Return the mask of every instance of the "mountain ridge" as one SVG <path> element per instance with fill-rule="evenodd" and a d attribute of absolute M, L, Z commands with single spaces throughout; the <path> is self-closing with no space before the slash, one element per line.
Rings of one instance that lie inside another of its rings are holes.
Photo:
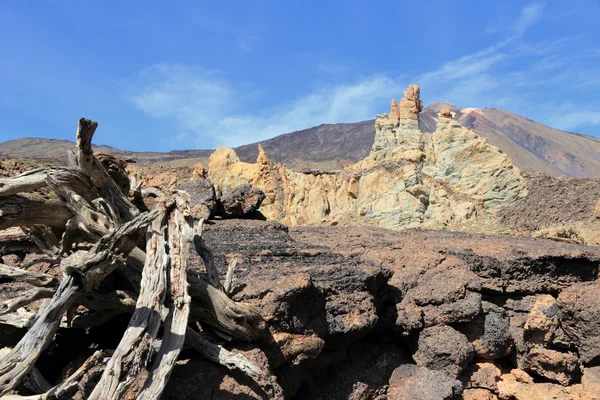
<path fill-rule="evenodd" d="M 460 124 L 482 136 L 506 153 L 521 170 L 528 173 L 542 173 L 553 176 L 590 177 L 600 177 L 600 139 L 580 133 L 562 131 L 545 125 L 515 113 L 496 108 L 468 108 L 460 109 L 446 102 L 435 102 L 424 108 L 419 117 L 422 132 L 435 132 L 439 110 L 447 107 Z M 325 124 L 280 135 L 270 139 L 237 147 L 235 151 L 242 161 L 254 161 L 258 155 L 257 145 L 260 144 L 272 160 L 296 169 L 312 169 L 335 170 L 356 162 L 368 155 L 374 140 L 375 130 L 374 119 L 350 123 Z M 49 160 L 64 162 L 66 158 L 66 151 L 72 148 L 73 142 L 68 140 L 36 138 L 22 138 L 0 143 L 0 156 L 7 157 Z M 141 163 L 206 158 L 215 150 L 174 150 L 167 152 L 139 152 L 123 150 L 107 145 L 97 145 L 95 151 L 106 152 L 122 158 L 129 158 Z"/>

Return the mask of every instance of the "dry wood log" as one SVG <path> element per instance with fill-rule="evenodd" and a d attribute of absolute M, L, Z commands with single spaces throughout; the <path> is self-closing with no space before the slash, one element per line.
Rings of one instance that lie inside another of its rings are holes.
<path fill-rule="evenodd" d="M 63 228 L 68 220 L 72 217 L 72 214 L 64 204 L 56 200 L 44 199 L 38 196 L 24 195 L 14 195 L 0 197 L 0 229 L 6 229 L 14 227 L 38 225 L 43 225 L 54 228 Z"/>
<path fill-rule="evenodd" d="M 146 261 L 142 275 L 142 284 L 135 311 L 130 321 L 129 325 L 108 364 L 99 382 L 90 396 L 89 400 L 106 400 L 122 398 L 136 379 L 140 379 L 145 372 L 143 366 L 149 360 L 149 352 L 158 332 L 161 320 L 161 310 L 166 293 L 166 268 L 169 260 L 166 247 L 167 239 L 165 235 L 166 227 L 164 223 L 166 216 L 164 212 L 151 224 L 149 231 L 150 237 L 147 242 Z"/>
<path fill-rule="evenodd" d="M 9 242 L 25 242 L 30 240 L 26 232 L 22 228 L 18 227 L 13 227 L 0 231 L 0 243 L 3 244 Z"/>
<path fill-rule="evenodd" d="M 187 292 L 187 278 L 188 262 L 194 229 L 193 219 L 189 215 L 189 195 L 185 193 L 177 193 L 175 197 L 176 206 L 169 216 L 168 232 L 169 236 L 168 240 L 170 261 L 169 268 L 169 281 L 170 290 L 167 294 L 167 301 L 169 305 L 169 310 L 164 323 L 164 333 L 160 348 L 138 399 L 159 399 L 167 383 L 169 377 L 185 341 L 190 308 L 190 298 Z"/>
<path fill-rule="evenodd" d="M 196 320 L 201 321 L 214 328 L 219 334 L 224 334 L 224 338 L 229 339 L 233 338 L 244 341 L 252 342 L 261 339 L 265 333 L 266 325 L 264 320 L 259 311 L 249 304 L 235 302 L 228 297 L 224 292 L 208 284 L 208 283 L 194 275 L 188 273 L 188 280 L 190 283 L 189 291 L 193 301 L 191 313 L 192 320 Z"/>
<path fill-rule="evenodd" d="M 150 212 L 142 214 L 129 200 L 92 152 L 91 142 L 97 122 L 81 118 L 78 124 L 76 150 L 69 157 L 70 168 L 41 169 L 12 178 L 0 179 L 0 228 L 23 226 L 29 237 L 50 258 L 43 261 L 59 262 L 64 277 L 56 289 L 56 281 L 42 274 L 33 274 L 23 269 L 10 268 L 4 275 L 25 280 L 39 286 L 0 306 L 0 322 L 30 328 L 23 338 L 7 355 L 0 357 L 0 397 L 17 387 L 32 370 L 37 359 L 52 340 L 59 327 L 71 322 L 78 327 L 99 326 L 120 313 L 133 313 L 130 323 L 90 397 L 94 399 L 115 399 L 124 396 L 151 399 L 160 398 L 184 342 L 190 344 L 206 357 L 228 368 L 236 368 L 254 378 L 261 376 L 261 371 L 246 359 L 210 342 L 188 328 L 188 320 L 199 321 L 211 326 L 224 338 L 250 341 L 259 340 L 265 331 L 265 323 L 258 311 L 248 304 L 234 302 L 226 295 L 231 289 L 236 260 L 229 265 L 225 287 L 221 285 L 212 253 L 202 238 L 202 221 L 198 234 L 194 235 L 194 222 L 189 216 L 189 196 L 183 192 L 166 193 L 156 188 Z M 78 371 L 64 382 L 39 395 L 18 398 L 52 399 L 68 397 L 76 387 L 75 382 L 93 364 L 89 359 Z M 208 282 L 188 270 L 188 257 L 192 243 L 206 265 Z M 57 194 L 58 201 L 17 194 L 39 189 L 47 186 Z M 35 315 L 20 307 L 37 299 L 51 296 Z M 153 228 L 147 233 L 147 253 L 135 246 L 140 232 L 151 222 Z M 78 305 L 84 305 L 90 312 L 83 316 L 74 316 Z M 64 229 L 60 243 L 50 228 Z M 114 290 L 127 283 L 132 292 Z M 104 291 L 112 286 L 113 293 L 101 294 L 94 290 Z M 161 339 L 156 338 L 162 324 L 164 333 Z M 87 241 L 76 249 L 72 244 Z"/>
<path fill-rule="evenodd" d="M 114 269 L 119 262 L 135 247 L 140 230 L 146 227 L 156 216 L 158 211 L 139 215 L 136 219 L 124 225 L 116 231 L 105 236 L 87 253 L 82 254 L 78 252 L 63 260 L 61 264 L 65 277 L 51 299 L 46 301 L 40 310 L 33 325 L 8 355 L 0 360 L 0 396 L 14 389 L 31 369 L 42 352 L 51 342 L 64 314 L 73 302 L 81 290 L 89 290 Z"/>
<path fill-rule="evenodd" d="M 2 397 L 7 400 L 53 400 L 70 398 L 71 396 L 76 390 L 83 375 L 91 370 L 95 366 L 102 364 L 104 357 L 103 351 L 98 350 L 83 363 L 76 371 L 60 384 L 53 387 L 44 393 L 37 395 L 26 396 L 14 395 L 9 395 Z"/>
<path fill-rule="evenodd" d="M 189 327 L 186 333 L 186 343 L 204 357 L 215 363 L 223 366 L 231 370 L 238 370 L 253 378 L 258 378 L 264 374 L 260 369 L 246 358 L 238 354 L 233 353 L 221 346 L 211 342 L 205 339 L 199 334 Z"/>
<path fill-rule="evenodd" d="M 4 178 L 0 178 L 0 197 L 10 196 L 11 195 L 21 193 L 32 192 L 40 189 L 46 186 L 46 174 L 49 169 L 45 168 L 42 168 L 29 171 L 13 177 Z"/>
<path fill-rule="evenodd" d="M 58 256 L 61 246 L 58 240 L 50 228 L 46 226 L 38 225 L 33 225 L 35 226 L 25 227 L 24 229 L 30 239 L 35 243 L 39 250 L 48 255 L 52 257 Z"/>
<path fill-rule="evenodd" d="M 19 268 L 0 264 L 0 278 L 4 278 L 17 281 L 25 282 L 35 286 L 47 287 L 48 286 L 57 286 L 58 282 L 55 278 L 49 275 L 41 273 L 35 273 Z M 36 259 L 36 264 L 38 261 Z"/>
<path fill-rule="evenodd" d="M 98 159 L 94 156 L 91 143 L 93 136 L 98 125 L 97 122 L 80 117 L 76 137 L 77 154 L 75 158 L 76 166 L 89 177 L 94 187 L 98 189 L 102 197 L 116 212 L 117 219 L 115 222 L 119 224 L 130 220 L 134 217 L 139 214 L 139 210 L 132 204 L 122 192 L 117 184 L 110 176 Z"/>

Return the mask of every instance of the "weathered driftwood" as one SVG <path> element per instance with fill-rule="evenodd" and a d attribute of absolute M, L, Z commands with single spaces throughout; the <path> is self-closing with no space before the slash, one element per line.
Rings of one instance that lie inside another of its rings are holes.
<path fill-rule="evenodd" d="M 169 274 L 170 290 L 167 294 L 167 302 L 170 307 L 164 323 L 164 334 L 160 348 L 138 399 L 158 399 L 161 395 L 185 341 L 190 308 L 190 299 L 187 289 L 187 280 L 188 260 L 190 252 L 194 228 L 194 223 L 189 214 L 189 197 L 185 192 L 175 195 L 176 206 L 169 216 L 168 229 L 168 244 L 171 262 L 168 266 Z"/>
<path fill-rule="evenodd" d="M 45 199 L 38 196 L 13 194 L 5 197 L 0 197 L 0 210 L 2 210 L 0 217 L 0 229 L 5 229 L 22 226 L 43 225 L 54 228 L 63 228 L 66 223 L 73 215 L 66 206 L 61 202 L 57 200 Z"/>
<path fill-rule="evenodd" d="M 55 292 L 53 289 L 45 288 L 36 288 L 27 291 L 21 295 L 17 297 L 5 302 L 0 305 L 0 315 L 2 315 L 13 312 L 22 307 L 42 298 L 49 298 L 53 296 Z"/>
<path fill-rule="evenodd" d="M 8 196 L 20 193 L 32 192 L 40 189 L 46 186 L 46 175 L 49 169 L 45 168 L 41 168 L 26 172 L 13 177 L 4 178 L 0 178 L 0 197 Z"/>
<path fill-rule="evenodd" d="M 264 372 L 258 367 L 241 355 L 233 353 L 221 346 L 211 342 L 205 339 L 199 334 L 189 327 L 186 334 L 186 343 L 193 348 L 204 357 L 231 370 L 238 370 L 253 378 L 259 378 Z"/>
<path fill-rule="evenodd" d="M 38 395 L 23 396 L 17 395 L 8 395 L 3 398 L 7 400 L 54 400 L 70 398 L 72 393 L 75 392 L 83 375 L 96 366 L 102 364 L 104 356 L 103 351 L 98 350 L 91 356 L 71 375 L 64 381 L 58 385 L 52 387 L 43 393 Z"/>
<path fill-rule="evenodd" d="M 60 283 L 51 276 L 27 271 L 28 264 L 19 268 L 0 265 L 0 277 L 27 282 L 33 288 L 0 305 L 0 323 L 29 328 L 17 345 L 5 354 L 0 354 L 0 394 L 3 398 L 48 399 L 67 398 L 77 389 L 76 381 L 102 358 L 97 353 L 62 383 L 50 389 L 35 369 L 35 362 L 52 341 L 59 326 L 82 328 L 100 326 L 119 314 L 132 313 L 129 325 L 91 394 L 90 399 L 116 399 L 126 395 L 143 399 L 158 399 L 164 389 L 184 342 L 212 361 L 231 369 L 237 369 L 254 378 L 261 377 L 262 371 L 242 356 L 234 354 L 204 338 L 188 327 L 188 323 L 203 322 L 224 338 L 251 341 L 260 339 L 266 326 L 259 312 L 249 305 L 235 302 L 229 298 L 236 260 L 229 265 L 225 285 L 221 285 L 213 256 L 202 237 L 202 221 L 197 225 L 189 215 L 189 196 L 184 192 L 167 193 L 154 188 L 151 207 L 142 206 L 142 214 L 128 199 L 122 188 L 111 177 L 92 152 L 91 141 L 97 125 L 94 121 L 79 119 L 76 150 L 69 155 L 69 168 L 47 168 L 0 180 L 0 227 L 22 227 L 18 239 L 34 243 L 47 257 L 29 263 L 48 262 L 60 265 L 63 277 Z M 209 281 L 188 269 L 188 258 L 192 245 L 205 262 Z M 7 394 L 25 381 L 35 380 L 36 375 L 42 384 L 34 385 L 41 394 L 33 396 L 16 396 Z M 116 289 L 106 294 L 106 283 L 101 295 L 96 289 L 109 276 L 127 290 Z M 36 314 L 25 311 L 22 307 L 42 298 L 48 298 Z M 148 225 L 146 252 L 137 247 L 138 238 Z M 34 194 L 22 195 L 44 188 L 52 191 L 58 199 Z M 64 232 L 59 240 L 50 228 L 58 228 Z M 77 312 L 79 305 L 87 310 L 82 314 Z M 162 338 L 157 337 L 162 325 Z"/>
<path fill-rule="evenodd" d="M 116 231 L 104 236 L 89 252 L 83 253 L 78 252 L 64 259 L 61 265 L 65 277 L 51 299 L 44 303 L 33 325 L 21 340 L 13 349 L 9 355 L 0 360 L 0 396 L 14 388 L 31 369 L 42 352 L 51 342 L 63 316 L 78 294 L 83 290 L 90 290 L 116 267 L 119 259 L 123 260 L 125 255 L 136 245 L 138 234 L 157 216 L 157 211 L 139 215 L 136 219 L 124 225 Z"/>
<path fill-rule="evenodd" d="M 50 286 L 57 286 L 58 282 L 55 278 L 49 275 L 41 273 L 34 273 L 27 270 L 2 264 L 0 264 L 0 276 L 12 280 L 25 282 L 35 286 L 45 287 Z M 40 262 L 37 259 L 35 263 Z M 26 264 L 25 268 L 29 267 Z"/>

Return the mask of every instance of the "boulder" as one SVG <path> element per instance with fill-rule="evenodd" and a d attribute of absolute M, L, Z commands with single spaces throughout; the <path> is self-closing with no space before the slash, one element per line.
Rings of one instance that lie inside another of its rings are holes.
<path fill-rule="evenodd" d="M 460 375 L 470 362 L 474 355 L 474 351 L 473 346 L 463 334 L 448 326 L 435 326 L 423 330 L 419 334 L 417 351 L 413 354 L 413 358 L 417 365 L 434 370 L 443 370 L 451 376 L 456 378 Z"/>
<path fill-rule="evenodd" d="M 244 184 L 237 187 L 230 192 L 219 198 L 219 214 L 224 218 L 245 218 L 252 217 L 253 214 L 257 212 L 261 204 L 265 198 L 265 194 L 261 190 L 254 188 L 247 184 Z"/>
<path fill-rule="evenodd" d="M 509 321 L 507 313 L 502 307 L 497 306 L 492 303 L 483 301 L 482 304 L 482 312 L 477 318 L 470 322 L 462 325 L 459 328 L 473 344 L 475 351 L 477 357 L 484 359 L 496 359 L 501 358 L 507 355 L 511 349 L 512 344 L 512 340 L 509 327 Z"/>
<path fill-rule="evenodd" d="M 494 394 L 498 392 L 498 386 L 497 384 L 502 374 L 500 369 L 492 362 L 481 362 L 469 365 L 464 375 L 463 381 L 465 389 L 483 389 Z"/>
<path fill-rule="evenodd" d="M 191 210 L 194 216 L 198 218 L 207 219 L 211 218 L 215 214 L 217 207 L 217 202 L 214 187 L 207 179 L 198 179 L 183 183 L 176 187 L 176 189 L 186 191 L 190 196 L 190 200 Z"/>
<path fill-rule="evenodd" d="M 576 355 L 570 352 L 564 353 L 538 346 L 534 346 L 524 358 L 522 364 L 523 369 L 534 373 L 549 380 L 554 381 L 566 386 L 573 382 L 580 373 L 579 361 Z"/>
<path fill-rule="evenodd" d="M 581 361 L 585 364 L 593 363 L 600 361 L 600 280 L 590 282 L 577 283 L 562 291 L 558 297 L 558 303 L 561 313 L 561 325 L 566 335 L 569 339 L 577 348 Z"/>
<path fill-rule="evenodd" d="M 509 373 L 503 375 L 498 383 L 498 398 L 502 400 L 589 400 L 598 399 L 597 395 L 587 391 L 585 387 L 578 385 L 567 387 L 558 384 L 546 383 L 536 383 L 533 378 L 524 371 L 519 369 L 514 369 Z"/>
<path fill-rule="evenodd" d="M 534 344 L 540 344 L 546 346 L 550 344 L 553 340 L 556 332 L 559 327 L 560 319 L 560 311 L 555 298 L 550 295 L 541 295 L 536 297 L 535 302 L 530 311 L 524 326 L 524 340 Z"/>
<path fill-rule="evenodd" d="M 394 370 L 389 381 L 389 387 L 387 393 L 387 400 L 444 400 L 459 399 L 463 388 L 461 382 L 455 379 L 443 371 L 437 370 L 431 370 L 424 367 L 411 364 L 404 364 Z"/>

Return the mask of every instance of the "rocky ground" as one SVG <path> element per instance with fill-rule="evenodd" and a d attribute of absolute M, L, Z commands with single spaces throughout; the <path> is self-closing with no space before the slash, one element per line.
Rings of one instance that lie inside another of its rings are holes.
<path fill-rule="evenodd" d="M 597 399 L 600 392 L 600 289 L 598 275 L 600 248 L 545 239 L 412 229 L 399 232 L 371 227 L 288 227 L 274 222 L 233 219 L 208 221 L 205 227 L 206 241 L 222 274 L 234 257 L 239 261 L 231 294 L 235 300 L 250 303 L 259 309 L 269 327 L 269 333 L 253 344 L 220 340 L 224 346 L 247 357 L 264 372 L 257 379 L 217 366 L 188 350 L 182 353 L 164 398 L 177 399 L 207 398 L 216 399 L 454 399 Z M 86 330 L 59 330 L 55 344 L 37 364 L 43 376 L 54 383 L 74 368 L 68 361 L 89 356 L 96 348 L 114 348 L 130 317 L 124 314 L 99 327 Z M 2 252 L 2 263 L 20 267 L 37 256 L 6 248 Z M 0 347 L 13 346 L 25 331 L 1 323 Z M 13 298 L 28 288 L 27 283 L 0 283 L 1 300 Z M 253 206 L 234 196 L 219 198 L 220 203 L 234 205 L 241 201 L 243 211 Z M 41 262 L 34 271 L 51 275 L 59 273 L 56 267 Z M 200 260 L 196 260 L 193 267 L 203 272 Z M 24 314 L 40 305 L 36 301 Z"/>
<path fill-rule="evenodd" d="M 472 399 L 596 399 L 600 391 L 600 288 L 598 278 L 600 249 L 542 239 L 500 237 L 419 230 L 399 232 L 370 228 L 287 228 L 273 222 L 230 220 L 214 222 L 207 226 L 208 244 L 214 248 L 218 266 L 224 267 L 234 256 L 240 260 L 233 291 L 235 299 L 250 302 L 259 308 L 270 325 L 271 336 L 256 346 L 247 346 L 242 352 L 271 371 L 265 382 L 254 382 L 192 356 L 181 361 L 175 372 L 167 399 L 190 399 L 202 394 L 207 398 L 386 399 L 444 399 L 459 398 Z"/>

